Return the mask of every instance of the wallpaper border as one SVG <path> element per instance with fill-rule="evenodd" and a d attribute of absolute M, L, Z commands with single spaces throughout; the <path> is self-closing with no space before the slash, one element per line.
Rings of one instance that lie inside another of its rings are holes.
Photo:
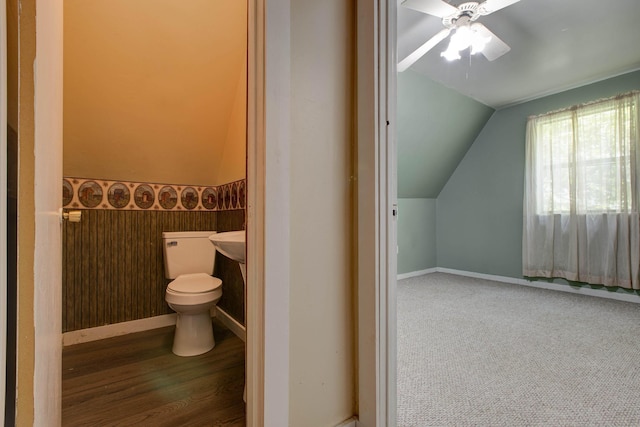
<path fill-rule="evenodd" d="M 138 210 L 179 211 L 219 211 L 244 209 L 246 204 L 246 180 L 240 180 L 217 186 L 182 185 L 136 182 L 70 177 L 64 177 L 62 184 L 63 207 L 67 209 Z"/>

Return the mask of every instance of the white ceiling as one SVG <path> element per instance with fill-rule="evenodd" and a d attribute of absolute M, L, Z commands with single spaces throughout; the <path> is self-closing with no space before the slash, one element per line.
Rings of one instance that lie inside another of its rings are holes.
<path fill-rule="evenodd" d="M 482 56 L 463 53 L 461 60 L 450 62 L 439 56 L 448 44 L 448 37 L 409 68 L 492 108 L 499 108 L 580 86 L 640 68 L 640 0 L 521 0 L 521 1 L 478 20 L 511 47 L 511 51 L 491 63 Z M 441 19 L 402 7 L 398 1 L 398 60 L 401 60 L 443 28 Z M 467 0 L 445 0 L 456 7 Z"/>

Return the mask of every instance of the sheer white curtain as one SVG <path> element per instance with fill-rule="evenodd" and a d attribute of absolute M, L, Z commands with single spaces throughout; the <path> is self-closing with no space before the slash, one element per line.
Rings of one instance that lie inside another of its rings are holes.
<path fill-rule="evenodd" d="M 568 109 L 529 118 L 527 125 L 523 240 L 523 275 L 529 277 L 557 277 L 594 284 L 640 289 L 640 218 L 638 212 L 640 184 L 640 157 L 639 140 L 640 92 L 636 91 Z"/>

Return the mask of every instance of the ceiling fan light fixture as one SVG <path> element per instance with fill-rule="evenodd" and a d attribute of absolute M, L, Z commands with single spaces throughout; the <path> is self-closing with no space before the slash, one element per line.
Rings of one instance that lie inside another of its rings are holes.
<path fill-rule="evenodd" d="M 451 37 L 447 49 L 443 52 L 441 52 L 441 57 L 443 57 L 449 61 L 457 60 L 461 58 L 459 52 L 467 48 L 471 45 L 473 36 L 471 29 L 467 26 L 461 26 L 456 29 L 454 33 Z"/>
<path fill-rule="evenodd" d="M 451 61 L 457 60 L 461 58 L 461 57 L 458 50 L 452 49 L 450 45 L 449 48 L 445 51 L 441 52 L 441 57 L 444 57 L 446 60 Z"/>
<path fill-rule="evenodd" d="M 451 38 L 447 50 L 441 53 L 441 57 L 443 57 L 449 61 L 460 59 L 461 57 L 459 53 L 467 48 L 471 48 L 471 54 L 481 53 L 487 44 L 491 39 L 491 37 L 485 37 L 477 31 L 478 30 L 472 26 L 466 25 L 457 28 Z"/>
<path fill-rule="evenodd" d="M 445 28 L 417 48 L 398 63 L 398 73 L 406 70 L 433 48 L 450 35 L 450 40 L 446 51 L 441 52 L 441 56 L 450 61 L 461 59 L 460 52 L 470 48 L 470 54 L 482 53 L 488 61 L 493 61 L 510 51 L 510 47 L 481 23 L 477 21 L 480 17 L 491 14 L 520 1 L 521 0 L 488 0 L 470 1 L 454 6 L 448 3 L 452 0 L 401 0 L 402 6 L 410 9 L 437 17 L 442 19 L 442 23 Z"/>
<path fill-rule="evenodd" d="M 461 51 L 467 48 L 472 45 L 474 38 L 474 34 L 470 27 L 471 26 L 462 26 L 457 28 L 455 32 L 451 37 L 450 42 L 449 49 L 456 49 L 457 51 Z"/>

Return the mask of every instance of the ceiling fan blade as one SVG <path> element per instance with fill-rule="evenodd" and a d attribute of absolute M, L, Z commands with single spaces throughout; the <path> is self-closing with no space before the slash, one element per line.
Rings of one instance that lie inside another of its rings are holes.
<path fill-rule="evenodd" d="M 434 47 L 441 41 L 448 36 L 452 29 L 444 29 L 438 33 L 409 55 L 398 63 L 398 67 L 397 68 L 398 72 L 403 72 Z"/>
<path fill-rule="evenodd" d="M 490 39 L 482 51 L 482 53 L 490 62 L 500 57 L 510 51 L 511 49 L 506 43 L 499 38 L 486 27 L 483 24 L 475 22 L 472 26 L 475 30 L 479 34 L 486 38 L 490 38 Z"/>
<path fill-rule="evenodd" d="M 454 14 L 458 13 L 458 9 L 455 7 L 441 0 L 405 0 L 401 2 L 402 6 L 418 11 L 441 18 L 447 17 Z"/>
<path fill-rule="evenodd" d="M 520 1 L 521 0 L 487 0 L 479 5 L 477 10 L 478 14 L 483 15 L 487 15 L 497 11 Z"/>

